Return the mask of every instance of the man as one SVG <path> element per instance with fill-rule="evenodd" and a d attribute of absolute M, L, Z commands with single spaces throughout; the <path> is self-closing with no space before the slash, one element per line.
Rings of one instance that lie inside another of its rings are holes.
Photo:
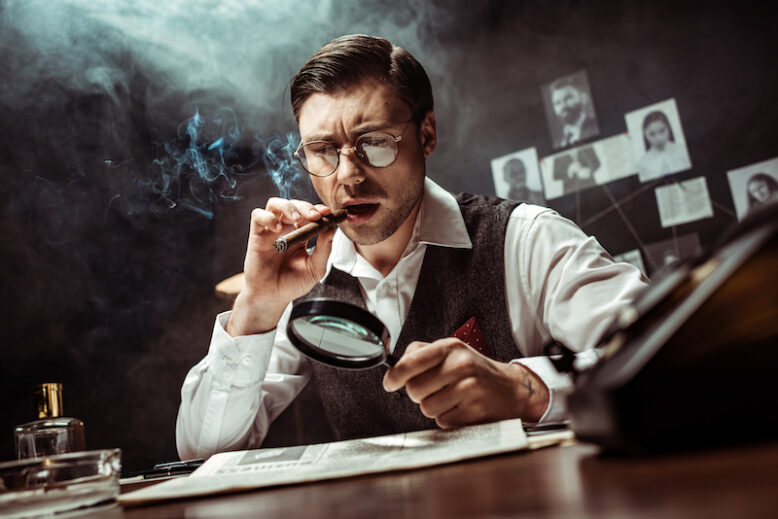
<path fill-rule="evenodd" d="M 508 185 L 509 189 L 507 195 L 508 199 L 535 204 L 540 204 L 545 201 L 539 192 L 529 189 L 526 179 L 527 175 L 526 168 L 523 161 L 517 157 L 513 157 L 506 162 L 503 167 L 503 179 Z"/>
<path fill-rule="evenodd" d="M 231 312 L 218 316 L 209 353 L 185 378 L 177 425 L 177 445 L 181 458 L 208 456 L 218 451 L 259 447 L 270 424 L 310 380 L 316 384 L 335 438 L 341 439 L 520 417 L 530 422 L 563 418 L 563 391 L 570 385 L 542 355 L 542 347 L 553 338 L 579 351 L 592 347 L 613 317 L 644 285 L 638 270 L 626 264 L 615 264 L 596 242 L 549 209 L 497 199 L 449 194 L 425 176 L 425 160 L 435 150 L 437 137 L 431 86 L 423 68 L 409 53 L 383 39 L 357 35 L 338 38 L 321 48 L 291 81 L 291 100 L 302 143 L 297 153 L 323 204 L 271 198 L 264 209 L 253 210 L 244 267 L 245 281 Z M 306 359 L 289 343 L 284 331 L 295 298 L 335 295 L 365 307 L 380 318 L 390 331 L 393 354 L 400 359 L 392 369 L 340 370 Z M 337 231 L 323 232 L 310 256 L 303 247 L 280 255 L 272 243 L 281 234 L 343 207 L 350 213 Z M 488 347 L 487 356 L 450 335 L 465 323 L 478 322 Z"/>
<path fill-rule="evenodd" d="M 572 77 L 565 77 L 552 83 L 550 90 L 552 107 L 562 126 L 561 138 L 555 144 L 555 149 L 567 147 L 599 134 L 599 128 L 596 120 L 593 115 L 588 113 L 590 104 L 588 94 L 576 83 Z"/>
<path fill-rule="evenodd" d="M 569 152 L 555 158 L 553 165 L 553 178 L 561 182 L 563 187 L 563 194 L 570 194 L 596 185 L 594 174 L 600 168 L 601 164 L 592 146 L 577 148 Z"/>

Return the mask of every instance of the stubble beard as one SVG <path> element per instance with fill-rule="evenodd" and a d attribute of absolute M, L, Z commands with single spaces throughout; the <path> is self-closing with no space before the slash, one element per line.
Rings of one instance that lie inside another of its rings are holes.
<path fill-rule="evenodd" d="M 583 110 L 582 104 L 579 104 L 571 107 L 568 107 L 562 111 L 561 117 L 565 124 L 573 124 L 578 121 Z"/>
<path fill-rule="evenodd" d="M 347 225 L 340 225 L 341 229 L 348 238 L 357 245 L 365 246 L 374 245 L 383 241 L 392 236 L 407 219 L 423 195 L 424 175 L 422 175 L 420 180 L 416 181 L 410 189 L 403 192 L 402 196 L 392 208 L 382 207 L 384 214 L 379 216 L 381 221 L 372 222 L 353 228 Z"/>

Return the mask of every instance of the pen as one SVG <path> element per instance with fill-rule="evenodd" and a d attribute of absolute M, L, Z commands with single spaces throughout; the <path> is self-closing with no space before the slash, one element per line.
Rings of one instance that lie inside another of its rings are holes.
<path fill-rule="evenodd" d="M 193 459 L 187 460 L 155 464 L 152 469 L 135 472 L 126 475 L 123 477 L 134 477 L 141 476 L 146 479 L 188 474 L 195 470 L 204 463 L 204 459 Z"/>

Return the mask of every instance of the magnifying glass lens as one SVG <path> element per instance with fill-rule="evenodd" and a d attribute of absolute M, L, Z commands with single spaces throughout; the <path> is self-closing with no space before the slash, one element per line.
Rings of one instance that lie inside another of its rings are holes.
<path fill-rule="evenodd" d="M 308 323 L 319 326 L 333 333 L 338 333 L 344 336 L 344 338 L 352 338 L 358 340 L 365 340 L 377 345 L 382 341 L 378 336 L 363 326 L 348 320 L 337 317 L 329 316 L 313 316 L 308 319 Z"/>
<path fill-rule="evenodd" d="M 302 352 L 315 360 L 339 367 L 355 369 L 362 369 L 383 364 L 387 359 L 387 345 L 389 337 L 384 326 L 373 316 L 364 310 L 347 303 L 322 300 L 314 300 L 296 305 L 293 309 L 287 329 L 287 335 L 294 345 Z"/>

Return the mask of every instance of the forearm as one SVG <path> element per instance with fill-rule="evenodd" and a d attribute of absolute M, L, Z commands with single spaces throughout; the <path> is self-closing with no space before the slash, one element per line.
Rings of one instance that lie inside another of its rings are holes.
<path fill-rule="evenodd" d="M 266 333 L 275 329 L 288 303 L 283 301 L 278 302 L 268 301 L 261 301 L 258 297 L 251 294 L 245 288 L 237 296 L 229 319 L 224 328 L 231 337 L 238 337 Z"/>
<path fill-rule="evenodd" d="M 564 421 L 568 416 L 567 395 L 572 391 L 573 381 L 568 374 L 559 373 L 548 358 L 543 356 L 516 359 L 510 362 L 514 364 L 521 364 L 539 379 L 539 383 L 535 383 L 535 387 L 542 385 L 547 392 L 547 401 L 540 413 L 535 415 L 535 420 L 527 419 L 527 421 L 535 421 L 541 423 Z M 592 365 L 599 357 L 599 350 L 587 350 L 576 355 L 576 367 L 580 369 Z M 537 413 L 538 407 L 533 409 Z"/>
<path fill-rule="evenodd" d="M 260 404 L 262 396 L 259 383 L 242 386 L 225 385 L 215 380 L 215 376 L 199 364 L 190 371 L 182 388 L 180 405 L 176 425 L 176 443 L 180 459 L 206 458 L 218 452 L 247 448 L 252 436 L 262 438 L 266 434 L 269 423 L 266 410 Z"/>
<path fill-rule="evenodd" d="M 218 316 L 208 355 L 188 373 L 182 388 L 176 431 L 177 447 L 182 458 L 208 456 L 219 451 L 258 447 L 266 434 L 270 423 L 296 396 L 307 381 L 308 375 L 300 364 L 301 360 L 288 342 L 283 332 L 231 338 L 223 328 L 231 314 L 225 313 Z"/>

